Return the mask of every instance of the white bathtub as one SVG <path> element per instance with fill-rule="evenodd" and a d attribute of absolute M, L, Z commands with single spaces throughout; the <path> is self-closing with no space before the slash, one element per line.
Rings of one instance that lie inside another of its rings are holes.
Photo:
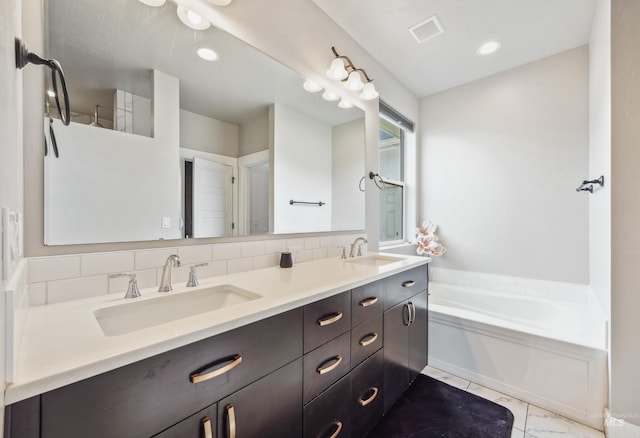
<path fill-rule="evenodd" d="M 431 282 L 429 302 L 429 364 L 435 367 L 539 406 L 602 430 L 603 415 L 607 400 L 607 354 L 605 350 L 606 322 L 597 309 L 587 303 L 564 302 L 509 293 L 469 288 L 445 283 Z"/>

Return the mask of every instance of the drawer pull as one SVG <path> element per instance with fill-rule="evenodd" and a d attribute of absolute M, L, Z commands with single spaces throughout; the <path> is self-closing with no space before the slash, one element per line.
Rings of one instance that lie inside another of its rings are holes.
<path fill-rule="evenodd" d="M 411 280 L 410 280 L 402 283 L 402 287 L 407 288 L 414 286 L 416 283 L 415 281 Z"/>
<path fill-rule="evenodd" d="M 371 392 L 371 394 L 368 398 L 364 399 L 360 398 L 359 403 L 362 407 L 366 406 L 375 400 L 379 392 L 378 388 L 374 386 L 374 387 L 369 388 L 365 394 Z"/>
<path fill-rule="evenodd" d="M 338 321 L 343 317 L 343 313 L 342 312 L 338 312 L 333 314 L 325 316 L 317 321 L 320 326 L 325 326 L 329 325 Z"/>
<path fill-rule="evenodd" d="M 228 404 L 225 408 L 226 413 L 227 417 L 228 433 L 228 438 L 236 438 L 236 424 L 235 411 L 233 406 Z"/>
<path fill-rule="evenodd" d="M 341 355 L 337 355 L 324 362 L 317 368 L 317 372 L 321 375 L 323 375 L 337 368 L 341 363 L 343 359 Z M 326 367 L 322 366 L 331 361 L 335 362 L 330 365 Z"/>
<path fill-rule="evenodd" d="M 411 311 L 409 306 L 406 302 L 403 306 L 402 316 L 404 325 L 409 326 L 411 323 Z"/>
<path fill-rule="evenodd" d="M 211 425 L 211 421 L 208 417 L 204 417 L 201 421 L 203 429 L 204 438 L 213 438 L 212 428 Z"/>
<path fill-rule="evenodd" d="M 377 340 L 378 336 L 377 332 L 373 332 L 366 335 L 360 339 L 359 344 L 363 347 L 365 347 L 373 343 Z"/>
<path fill-rule="evenodd" d="M 195 384 L 214 378 L 228 372 L 237 366 L 242 362 L 242 356 L 237 354 L 226 358 L 220 361 L 215 363 L 214 366 L 220 363 L 230 361 L 230 363 L 224 366 L 206 373 L 201 374 L 197 372 L 190 375 L 191 382 Z"/>
<path fill-rule="evenodd" d="M 343 423 L 340 421 L 336 421 L 331 425 L 333 426 L 337 429 L 328 437 L 331 438 L 337 438 L 341 432 L 341 431 L 343 427 Z"/>
<path fill-rule="evenodd" d="M 359 305 L 363 307 L 367 307 L 372 305 L 376 303 L 378 301 L 378 297 L 371 297 L 364 299 L 359 302 Z"/>

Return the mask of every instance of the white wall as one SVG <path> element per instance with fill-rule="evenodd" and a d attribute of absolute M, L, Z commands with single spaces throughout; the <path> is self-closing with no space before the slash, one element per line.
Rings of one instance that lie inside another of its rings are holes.
<path fill-rule="evenodd" d="M 576 193 L 575 188 L 588 174 L 588 52 L 585 46 L 424 98 L 421 103 L 422 147 L 419 170 L 421 177 L 421 217 L 439 224 L 439 234 L 448 249 L 446 256 L 435 259 L 434 266 L 463 270 L 577 283 L 588 283 L 588 193 Z"/>
<path fill-rule="evenodd" d="M 640 88 L 638 80 L 638 71 L 640 67 L 640 53 L 637 48 L 640 37 L 640 3 L 636 0 L 612 0 L 611 5 L 611 73 L 612 95 L 611 186 L 612 228 L 611 243 L 612 264 L 611 317 L 611 411 L 613 415 L 633 424 L 640 425 L 640 380 L 637 375 L 640 362 L 640 343 L 638 339 L 638 321 L 640 313 L 640 295 L 638 288 L 640 281 L 640 227 L 640 149 L 637 144 L 640 137 Z"/>
<path fill-rule="evenodd" d="M 181 109 L 180 112 L 180 147 L 197 150 L 205 152 L 237 158 L 239 149 L 239 127 L 235 125 Z"/>
<path fill-rule="evenodd" d="M 263 111 L 255 115 L 241 124 L 239 131 L 239 144 L 238 157 L 247 155 L 268 149 L 269 129 L 269 110 L 266 106 Z"/>
<path fill-rule="evenodd" d="M 179 88 L 178 80 L 156 71 L 154 75 L 154 138 L 140 136 L 73 123 L 64 127 L 58 119 L 54 123 L 54 130 L 60 152 L 58 159 L 51 152 L 45 160 L 45 242 L 52 245 L 104 242 L 120 242 L 141 239 L 155 240 L 181 237 L 180 220 L 179 147 L 178 116 Z M 169 217 L 171 227 L 162 228 L 162 217 Z"/>
<path fill-rule="evenodd" d="M 273 144 L 272 157 L 273 161 L 274 233 L 294 233 L 312 231 L 331 231 L 332 191 L 332 127 L 279 104 L 271 105 L 273 112 Z M 290 205 L 289 200 L 312 202 L 325 202 L 324 206 L 300 205 Z"/>
<path fill-rule="evenodd" d="M 359 190 L 360 179 L 366 174 L 363 164 L 365 127 L 364 118 L 333 127 L 332 134 L 332 221 L 331 230 L 356 230 L 363 229 L 365 220 L 365 194 Z"/>

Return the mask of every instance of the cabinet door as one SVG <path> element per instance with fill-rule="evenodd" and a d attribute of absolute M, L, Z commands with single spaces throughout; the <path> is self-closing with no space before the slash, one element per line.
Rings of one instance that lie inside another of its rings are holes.
<path fill-rule="evenodd" d="M 40 438 L 40 412 L 41 396 L 35 396 L 28 399 L 6 406 L 5 411 L 4 438 Z"/>
<path fill-rule="evenodd" d="M 224 399 L 219 402 L 218 417 L 218 438 L 270 438 L 299 438 L 302 434 L 302 359 L 297 360 L 285 366 Z"/>
<path fill-rule="evenodd" d="M 214 404 L 175 425 L 155 436 L 154 438 L 216 438 L 217 404 Z"/>
<path fill-rule="evenodd" d="M 352 371 L 352 435 L 355 437 L 365 437 L 374 427 L 382 417 L 383 413 L 383 350 L 380 350 L 365 361 Z"/>
<path fill-rule="evenodd" d="M 408 303 L 412 313 L 412 319 L 411 323 L 408 327 L 408 341 L 409 355 L 408 359 L 409 369 L 409 380 L 413 381 L 427 364 L 428 340 L 427 332 L 428 328 L 428 318 L 427 309 L 428 303 L 426 290 L 408 300 Z"/>
<path fill-rule="evenodd" d="M 384 312 L 384 412 L 386 413 L 389 409 L 408 387 L 409 383 L 408 360 L 409 351 L 408 342 L 409 306 L 407 302 L 403 302 Z"/>

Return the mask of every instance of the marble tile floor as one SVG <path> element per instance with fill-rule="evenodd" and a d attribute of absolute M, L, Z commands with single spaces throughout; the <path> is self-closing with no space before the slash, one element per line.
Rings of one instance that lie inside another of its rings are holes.
<path fill-rule="evenodd" d="M 422 373 L 453 386 L 492 401 L 509 409 L 514 414 L 514 423 L 511 438 L 605 438 L 604 433 L 533 405 L 474 383 L 432 367 L 427 366 Z"/>

